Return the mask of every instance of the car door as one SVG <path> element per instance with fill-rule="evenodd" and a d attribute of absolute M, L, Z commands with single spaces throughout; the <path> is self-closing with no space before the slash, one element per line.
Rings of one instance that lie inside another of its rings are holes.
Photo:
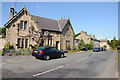
<path fill-rule="evenodd" d="M 56 57 L 60 57 L 61 55 L 61 53 L 58 49 L 54 48 L 54 49 L 56 53 L 56 55 L 55 53 Z"/>
<path fill-rule="evenodd" d="M 55 48 L 52 48 L 54 58 L 55 57 L 59 57 L 59 50 Z"/>
<path fill-rule="evenodd" d="M 48 47 L 47 54 L 51 56 L 50 57 L 54 58 L 53 57 L 55 56 L 55 52 L 54 52 L 53 48 L 50 47 L 49 49 Z"/>

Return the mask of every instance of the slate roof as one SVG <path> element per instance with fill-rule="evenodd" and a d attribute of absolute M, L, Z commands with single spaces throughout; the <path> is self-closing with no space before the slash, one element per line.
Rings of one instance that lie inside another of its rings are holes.
<path fill-rule="evenodd" d="M 107 39 L 100 39 L 100 42 L 107 42 Z"/>
<path fill-rule="evenodd" d="M 38 25 L 39 27 L 40 25 L 41 29 L 49 30 L 56 31 L 62 31 L 64 28 L 68 20 L 68 19 L 59 20 L 55 20 L 41 17 L 37 16 L 31 15 L 34 20 Z"/>

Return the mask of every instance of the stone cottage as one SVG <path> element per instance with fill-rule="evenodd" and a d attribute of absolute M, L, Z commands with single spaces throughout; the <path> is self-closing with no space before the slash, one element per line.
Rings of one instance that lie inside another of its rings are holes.
<path fill-rule="evenodd" d="M 106 46 L 106 49 L 110 49 L 110 47 L 107 42 L 107 39 L 100 39 L 100 47 L 102 47 Z"/>
<path fill-rule="evenodd" d="M 14 14 L 15 12 L 14 7 L 11 7 L 10 10 L 10 20 L 5 24 L 6 30 L 6 38 L 7 42 L 10 42 L 10 45 L 14 47 L 16 50 L 22 48 L 31 48 L 35 46 L 35 45 L 44 46 L 53 46 L 59 49 L 60 50 L 66 50 L 68 45 L 70 45 L 71 49 L 73 46 L 73 39 L 74 31 L 70 21 L 70 19 L 64 19 L 64 18 L 57 20 L 50 19 L 37 16 L 33 15 L 31 15 L 25 7 L 15 15 Z"/>
<path fill-rule="evenodd" d="M 92 34 L 88 35 L 87 32 L 83 31 L 80 32 L 79 35 L 75 38 L 75 41 L 74 41 L 76 44 L 75 46 L 77 46 L 80 40 L 83 39 L 84 42 L 85 44 L 89 44 L 91 40 L 93 43 L 94 44 L 94 47 L 99 47 L 100 46 L 100 41 L 99 40 L 95 38 L 95 35 L 92 35 Z M 77 42 L 77 43 L 76 42 Z"/>

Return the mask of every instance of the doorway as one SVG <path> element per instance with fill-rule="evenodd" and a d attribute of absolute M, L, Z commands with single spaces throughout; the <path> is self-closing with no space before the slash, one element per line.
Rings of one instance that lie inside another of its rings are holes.
<path fill-rule="evenodd" d="M 56 41 L 56 48 L 60 50 L 60 48 L 59 41 Z"/>

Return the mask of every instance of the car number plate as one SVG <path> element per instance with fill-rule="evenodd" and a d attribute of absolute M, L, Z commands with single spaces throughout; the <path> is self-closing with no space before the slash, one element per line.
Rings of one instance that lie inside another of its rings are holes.
<path fill-rule="evenodd" d="M 38 53 L 38 51 L 33 51 L 36 53 Z"/>

